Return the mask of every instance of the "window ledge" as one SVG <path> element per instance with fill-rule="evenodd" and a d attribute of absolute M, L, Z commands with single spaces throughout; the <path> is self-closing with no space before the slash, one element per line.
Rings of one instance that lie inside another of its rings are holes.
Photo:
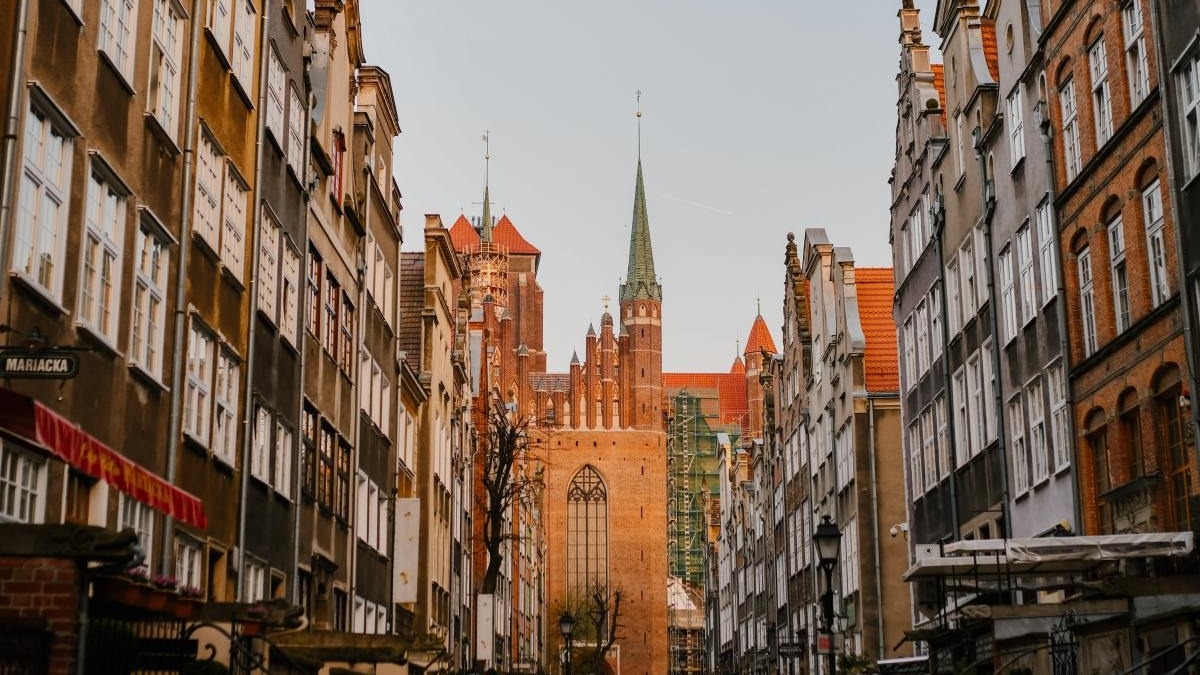
<path fill-rule="evenodd" d="M 105 49 L 101 48 L 97 50 L 101 57 L 101 61 L 105 64 L 116 78 L 118 82 L 126 91 L 130 96 L 134 96 L 137 92 L 129 80 L 127 75 L 119 68 Z"/>
<path fill-rule="evenodd" d="M 131 361 L 128 365 L 129 371 L 145 383 L 158 390 L 163 393 L 170 393 L 170 388 L 155 375 L 138 363 Z"/>
<path fill-rule="evenodd" d="M 75 326 L 77 333 L 82 334 L 84 338 L 93 343 L 98 347 L 97 351 L 101 351 L 113 356 L 124 358 L 124 356 L 108 337 L 93 327 L 85 323 L 77 322 Z"/>
<path fill-rule="evenodd" d="M 25 273 L 17 270 L 11 270 L 10 277 L 16 286 L 22 289 L 51 312 L 56 317 L 70 315 L 69 311 L 46 289 L 36 282 Z"/>
<path fill-rule="evenodd" d="M 218 468 L 232 473 L 236 471 L 236 467 L 233 460 L 215 452 L 216 451 L 210 451 L 214 465 Z"/>
<path fill-rule="evenodd" d="M 241 292 L 245 290 L 244 282 L 227 266 L 222 262 L 220 267 L 222 279 L 224 279 L 238 291 Z"/>
<path fill-rule="evenodd" d="M 144 119 L 147 127 L 151 133 L 163 146 L 167 153 L 174 157 L 178 156 L 182 153 L 181 149 L 171 134 L 162 124 L 155 114 L 148 112 L 144 112 Z"/>
<path fill-rule="evenodd" d="M 85 26 L 82 15 L 66 0 L 64 0 L 60 3 L 68 14 L 76 23 L 80 27 Z"/>
<path fill-rule="evenodd" d="M 1023 169 L 1026 157 L 1025 155 L 1021 155 L 1012 166 L 1010 170 L 1010 176 L 1014 176 Z"/>
<path fill-rule="evenodd" d="M 230 71 L 231 82 L 235 91 L 240 96 L 248 111 L 253 111 L 255 108 L 251 94 L 246 85 L 241 80 L 241 79 Z"/>

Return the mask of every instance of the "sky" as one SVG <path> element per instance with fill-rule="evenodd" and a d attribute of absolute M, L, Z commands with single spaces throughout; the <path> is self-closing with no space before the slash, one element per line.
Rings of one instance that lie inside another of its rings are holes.
<path fill-rule="evenodd" d="M 760 310 L 777 346 L 781 343 L 785 248 L 789 231 L 802 243 L 805 228 L 824 228 L 833 244 L 852 248 L 857 266 L 890 267 L 888 183 L 894 146 L 900 0 L 692 0 L 613 0 L 601 3 L 565 3 L 546 0 L 360 1 L 366 59 L 390 73 L 402 132 L 396 141 L 394 174 L 402 195 L 406 250 L 420 250 L 424 214 L 439 213 L 447 227 L 461 214 L 480 215 L 485 173 L 483 133 L 490 137 L 489 183 L 494 216 L 507 215 L 526 239 L 543 252 L 537 277 L 544 291 L 544 340 L 551 372 L 565 372 L 575 349 L 582 353 L 588 327 L 599 326 L 605 295 L 616 299 L 627 264 L 638 146 L 637 93 L 641 91 L 641 151 L 655 265 L 663 287 L 664 372 L 728 372 Z M 938 44 L 929 33 L 934 0 L 919 0 L 927 43 Z"/>

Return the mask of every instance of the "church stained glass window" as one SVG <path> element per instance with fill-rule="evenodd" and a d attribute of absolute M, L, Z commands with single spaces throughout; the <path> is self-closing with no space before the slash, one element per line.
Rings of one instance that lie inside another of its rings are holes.
<path fill-rule="evenodd" d="M 596 586 L 607 588 L 608 534 L 607 490 L 599 474 L 592 466 L 585 466 L 572 479 L 567 492 L 567 587 L 573 592 L 583 596 Z"/>

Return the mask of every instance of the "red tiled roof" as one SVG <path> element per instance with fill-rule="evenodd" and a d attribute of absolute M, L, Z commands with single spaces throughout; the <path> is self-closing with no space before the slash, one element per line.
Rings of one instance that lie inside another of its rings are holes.
<path fill-rule="evenodd" d="M 517 254 L 540 255 L 540 251 L 526 240 L 517 230 L 507 215 L 503 215 L 495 225 L 492 232 L 492 241 L 497 244 L 506 248 L 510 254 Z"/>
<path fill-rule="evenodd" d="M 759 314 L 756 318 L 753 324 L 744 354 L 758 353 L 761 350 L 765 349 L 768 353 L 775 354 L 777 350 L 770 333 L 762 316 Z"/>
<path fill-rule="evenodd" d="M 866 387 L 869 392 L 898 392 L 900 388 L 896 327 L 893 316 L 894 283 L 893 270 L 889 268 L 856 268 L 855 279 L 858 295 L 859 317 L 866 341 L 865 367 Z"/>
<path fill-rule="evenodd" d="M 993 79 L 999 81 L 998 55 L 998 48 L 995 24 L 993 20 L 984 20 L 981 24 L 982 37 L 984 53 L 988 69 Z"/>
<path fill-rule="evenodd" d="M 480 239 L 477 233 L 465 215 L 460 215 L 451 227 L 449 231 L 452 243 L 456 251 L 461 252 L 477 250 L 480 244 Z"/>
<path fill-rule="evenodd" d="M 940 106 L 942 110 L 941 116 L 943 125 L 945 125 L 946 119 L 946 104 L 945 83 L 944 64 L 931 64 L 931 70 L 933 74 L 933 83 L 938 96 Z"/>
<path fill-rule="evenodd" d="M 730 369 L 730 373 L 734 373 L 738 374 L 745 375 L 745 365 L 741 357 L 737 356 Z"/>
<path fill-rule="evenodd" d="M 684 389 L 694 392 L 698 390 L 717 390 L 719 424 L 741 424 L 749 409 L 747 401 L 745 377 L 744 373 L 663 373 L 662 378 L 664 391 L 669 395 L 673 395 Z"/>

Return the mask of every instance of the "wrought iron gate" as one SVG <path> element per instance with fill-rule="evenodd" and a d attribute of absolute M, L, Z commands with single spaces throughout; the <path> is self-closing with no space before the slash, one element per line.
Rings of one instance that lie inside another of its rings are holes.
<path fill-rule="evenodd" d="M 1050 652 L 1053 675 L 1077 675 L 1078 669 L 1078 642 L 1075 632 L 1071 629 L 1075 622 L 1073 614 L 1067 613 L 1050 633 Z"/>

